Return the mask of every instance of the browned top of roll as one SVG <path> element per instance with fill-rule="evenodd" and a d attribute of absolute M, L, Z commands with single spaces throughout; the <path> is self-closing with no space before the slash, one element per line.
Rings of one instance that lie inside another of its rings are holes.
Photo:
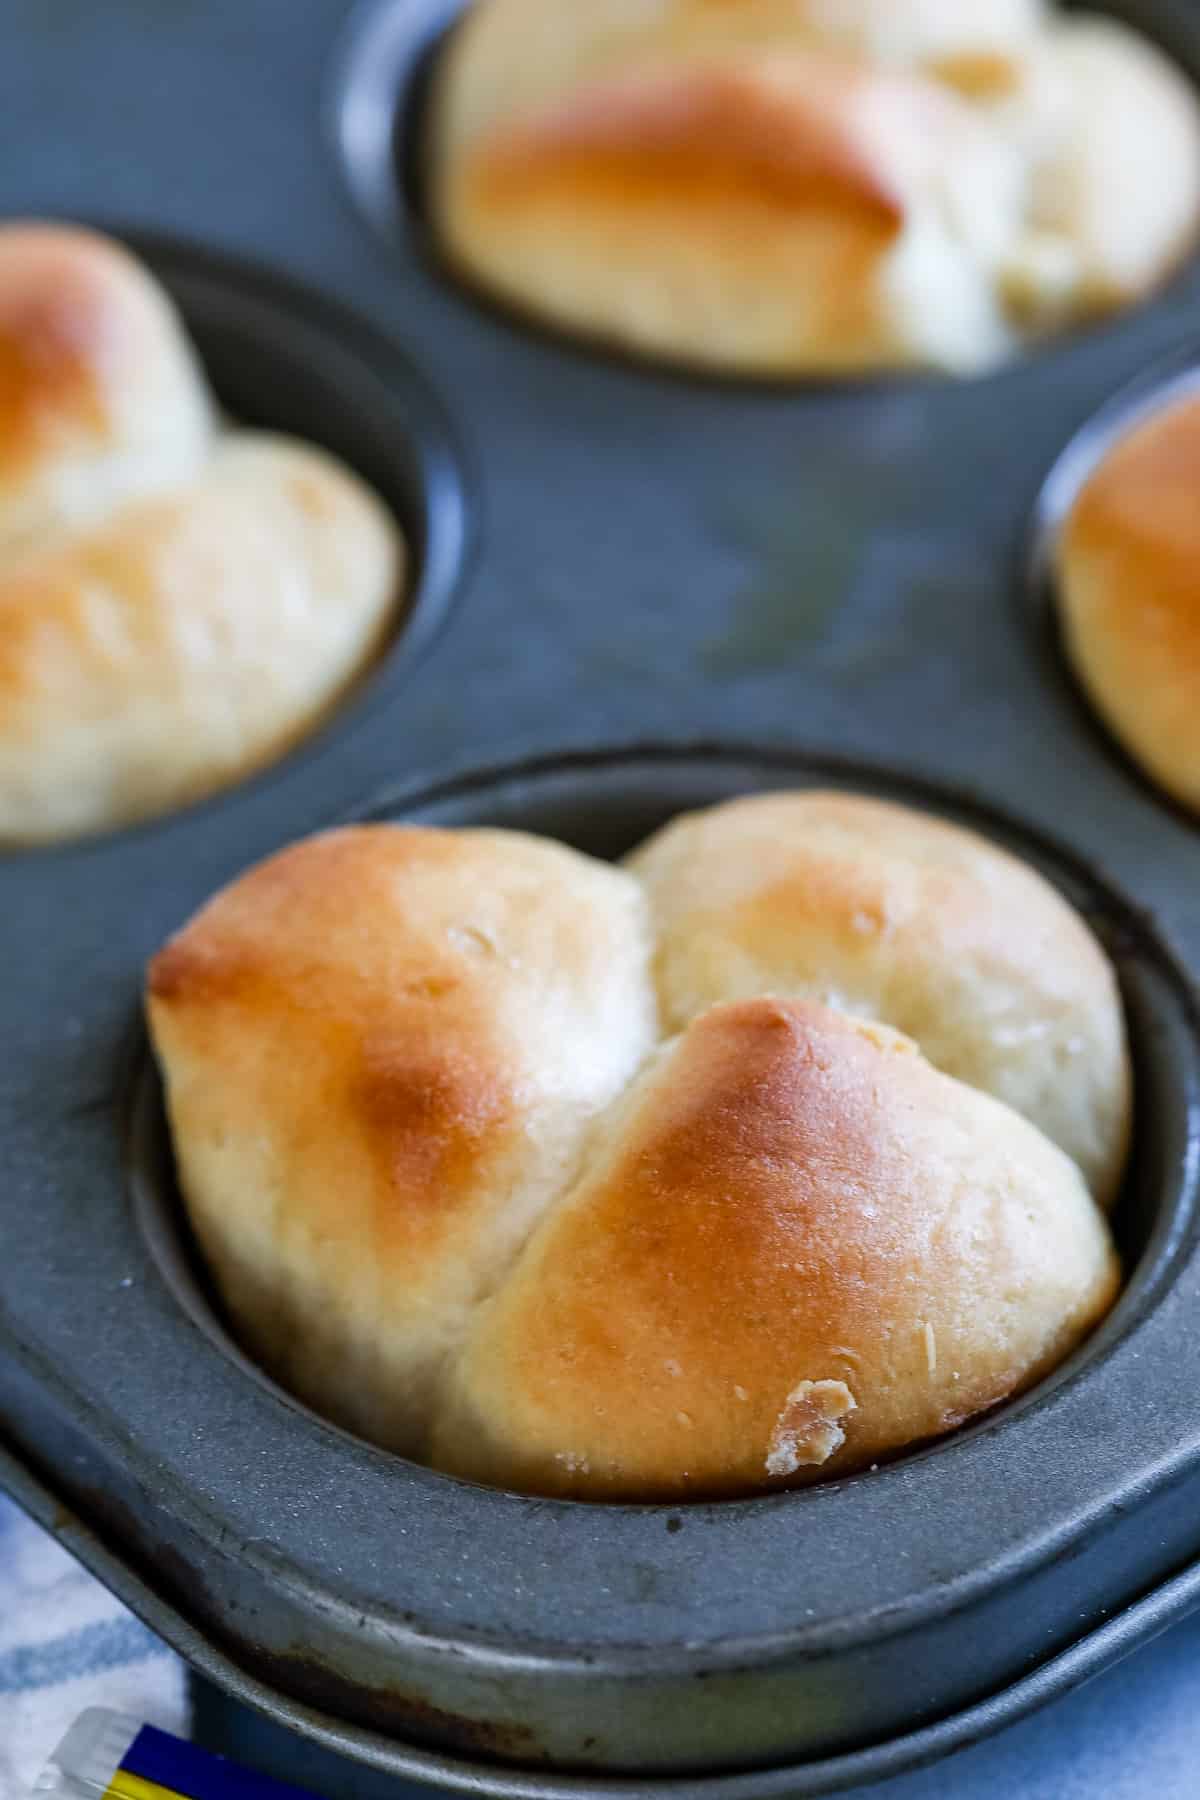
<path fill-rule="evenodd" d="M 0 224 L 0 844 L 47 842 L 135 821 L 186 803 L 262 766 L 319 723 L 378 652 L 404 598 L 405 551 L 396 522 L 374 494 L 330 455 L 291 440 L 220 428 L 212 398 L 174 307 L 153 276 L 119 245 L 75 226 Z"/>
<path fill-rule="evenodd" d="M 759 999 L 711 1009 L 671 1047 L 593 1143 L 588 1175 L 537 1232 L 499 1296 L 480 1312 L 433 1440 L 439 1465 L 522 1490 L 638 1500 L 735 1493 L 849 1473 L 902 1446 L 946 1431 L 1042 1374 L 1105 1312 L 1119 1277 L 1103 1224 L 1073 1163 L 1009 1109 L 931 1069 L 904 1038 L 807 1004 Z"/>
<path fill-rule="evenodd" d="M 897 170 L 877 154 L 879 138 L 890 122 L 913 131 L 913 153 L 924 143 L 920 130 L 938 122 L 938 95 L 870 79 L 852 64 L 797 53 L 767 62 L 750 58 L 690 69 L 652 68 L 612 79 L 500 138 L 482 180 L 495 201 L 530 198 L 547 185 L 566 181 L 582 198 L 589 187 L 618 189 L 626 203 L 636 207 L 641 184 L 658 191 L 668 183 L 695 204 L 742 187 L 781 206 L 834 204 L 857 211 L 891 233 L 901 222 L 904 201 Z"/>
<path fill-rule="evenodd" d="M 31 223 L 0 226 L 0 545 L 96 516 L 128 493 L 159 490 L 194 473 L 208 449 L 215 423 L 202 376 L 174 312 L 161 290 L 131 255 L 109 239 L 75 227 Z"/>
<path fill-rule="evenodd" d="M 323 835 L 272 858 L 218 896 L 151 964 L 148 1000 L 190 1212 L 243 1333 L 301 1394 L 370 1435 L 401 1449 L 421 1446 L 429 1388 L 481 1293 L 495 1282 L 543 1208 L 574 1174 L 587 1121 L 623 1087 L 652 1043 L 655 1025 L 643 900 L 633 879 L 546 841 L 506 833 L 425 831 L 380 825 Z"/>
<path fill-rule="evenodd" d="M 1200 223 L 1200 110 L 1187 79 L 1157 48 L 1123 25 L 1020 0 L 971 5 L 887 0 L 589 0 L 476 0 L 452 37 L 440 66 L 432 111 L 432 205 L 444 247 L 465 273 L 519 304 L 571 328 L 660 354 L 759 375 L 917 364 L 967 371 L 992 364 L 1034 333 L 1134 300 L 1164 278 L 1194 240 Z"/>
<path fill-rule="evenodd" d="M 676 819 L 639 849 L 628 863 L 648 888 L 657 937 L 656 966 L 665 1020 L 676 1030 L 712 1003 L 764 993 L 809 998 L 888 1025 L 912 1037 L 935 1066 L 1013 1105 L 1077 1160 L 1104 1205 L 1115 1199 L 1128 1148 L 1131 1078 L 1119 997 L 1109 960 L 1079 915 L 1036 870 L 981 836 L 912 809 L 842 792 L 756 795 Z"/>
<path fill-rule="evenodd" d="M 1195 809 L 1200 803 L 1200 397 L 1191 396 L 1154 413 L 1118 440 L 1085 484 L 1065 524 L 1057 558 L 1059 599 L 1068 653 L 1095 706 L 1133 756 L 1168 793 Z"/>
<path fill-rule="evenodd" d="M 1077 1161 L 1050 1140 L 1053 1128 L 1094 1156 L 1105 1194 L 1120 1173 L 1129 1119 L 1120 999 L 1099 946 L 1044 881 L 970 833 L 856 796 L 797 794 L 734 803 L 677 821 L 620 870 L 545 840 L 507 832 L 366 826 L 307 840 L 244 875 L 201 911 L 151 965 L 148 1005 L 188 1212 L 233 1324 L 250 1351 L 311 1405 L 379 1442 L 461 1473 L 541 1492 L 628 1498 L 749 1491 L 850 1468 L 948 1429 L 1036 1379 L 1085 1334 L 1113 1298 L 1118 1272 L 1106 1226 Z M 918 1026 L 946 1074 L 891 1028 L 851 1016 L 865 1007 Z"/>

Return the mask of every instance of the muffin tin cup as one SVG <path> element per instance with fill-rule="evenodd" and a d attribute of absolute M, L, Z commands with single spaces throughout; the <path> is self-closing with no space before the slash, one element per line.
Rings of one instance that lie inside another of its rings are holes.
<path fill-rule="evenodd" d="M 484 305 L 446 277 L 397 178 L 429 45 L 455 8 L 413 0 L 348 16 L 344 0 L 281 8 L 216 0 L 172 24 L 199 97 L 217 91 L 250 197 L 193 180 L 197 147 L 171 82 L 140 89 L 136 123 L 193 236 L 253 243 L 270 262 L 325 271 L 341 306 L 207 251 L 132 234 L 177 297 L 231 413 L 326 442 L 372 479 L 399 512 L 417 554 L 416 604 L 392 651 L 320 733 L 280 765 L 198 807 L 136 830 L 0 860 L 0 1144 L 0 1478 L 183 1652 L 233 1693 L 365 1764 L 480 1794 L 744 1797 L 835 1792 L 967 1743 L 1110 1663 L 1200 1599 L 1200 1281 L 1194 1208 L 1200 1140 L 1200 835 L 1107 752 L 1062 672 L 1026 578 L 1031 520 L 1046 471 L 1117 390 L 1193 338 L 1198 265 L 1145 308 L 979 381 L 741 387 L 605 357 Z M 1112 1318 L 1051 1381 L 967 1431 L 872 1474 L 787 1496 L 676 1509 L 550 1503 L 473 1487 L 381 1453 L 314 1417 L 238 1355 L 188 1248 L 138 1005 L 144 961 L 221 883 L 301 832 L 354 815 L 522 825 L 613 855 L 674 812 L 743 790 L 817 784 L 877 792 L 963 820 L 1032 859 L 1094 921 L 1121 972 L 1138 1063 L 1138 1154 L 1117 1224 L 1131 1280 Z M 86 150 L 98 58 L 145 42 L 144 7 L 117 0 L 78 23 L 79 50 L 0 18 L 0 63 L 67 95 Z M 0 208 L 94 214 L 142 179 L 80 153 L 52 190 L 0 156 Z M 333 79 L 340 131 L 379 180 L 381 239 L 340 203 L 335 159 L 313 107 Z M 1200 25 L 1192 5 L 1150 0 L 1135 15 L 1200 71 Z M 372 61 L 332 51 L 370 30 L 397 34 L 346 114 L 346 80 Z M 253 185 L 284 144 L 294 205 Z M 264 110 L 260 69 L 270 66 L 278 111 Z"/>
<path fill-rule="evenodd" d="M 428 194 L 431 151 L 426 130 L 442 52 L 472 0 L 355 0 L 336 45 L 325 87 L 324 120 L 327 136 L 353 204 L 380 239 L 407 260 L 415 258 L 431 268 L 452 294 L 512 328 L 581 355 L 719 387 L 785 391 L 843 380 L 822 373 L 745 371 L 647 349 L 567 322 L 499 292 L 460 267 L 442 249 Z M 1087 10 L 1112 14 L 1144 30 L 1200 83 L 1200 43 L 1189 0 L 1098 0 Z M 1102 316 L 1028 343 L 1019 360 L 1038 361 L 1073 341 L 1106 335 L 1114 323 Z M 1180 301 L 1200 287 L 1199 246 L 1164 283 L 1165 291 Z M 921 379 L 911 369 L 898 374 L 885 369 L 850 378 L 859 385 Z"/>

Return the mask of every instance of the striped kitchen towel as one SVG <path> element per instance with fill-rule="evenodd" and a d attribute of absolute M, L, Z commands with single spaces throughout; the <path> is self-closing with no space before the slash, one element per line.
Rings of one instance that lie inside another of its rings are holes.
<path fill-rule="evenodd" d="M 32 1783 L 77 1716 L 88 1706 L 106 1706 L 180 1734 L 189 1723 L 184 1666 L 67 1554 L 65 1550 L 0 1495 L 0 1800 L 26 1800 Z"/>

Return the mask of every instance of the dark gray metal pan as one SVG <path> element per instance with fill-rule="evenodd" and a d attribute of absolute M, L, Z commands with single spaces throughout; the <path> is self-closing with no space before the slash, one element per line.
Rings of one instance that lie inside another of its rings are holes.
<path fill-rule="evenodd" d="M 180 301 L 233 411 L 331 443 L 382 487 L 411 529 L 422 583 L 412 625 L 357 700 L 296 758 L 219 800 L 143 830 L 0 863 L 0 1410 L 5 1482 L 52 1523 L 185 1653 L 243 1698 L 373 1766 L 496 1795 L 821 1793 L 883 1775 L 967 1741 L 1103 1666 L 1196 1601 L 1200 1529 L 1200 1295 L 1196 1250 L 1200 838 L 1115 757 L 1068 681 L 1025 566 L 1039 488 L 1075 432 L 1127 381 L 1192 339 L 1200 279 L 1195 266 L 1150 307 L 983 381 L 751 390 L 630 365 L 545 337 L 453 288 L 411 230 L 382 247 L 343 208 L 318 114 L 347 12 L 338 0 L 183 8 L 158 52 L 199 99 L 203 75 L 242 151 L 246 191 L 194 181 L 195 158 L 230 156 L 169 92 L 139 86 L 130 131 L 145 153 L 91 177 L 86 149 L 125 118 L 112 44 L 140 71 L 151 53 L 136 0 L 77 18 L 67 54 L 33 5 L 0 16 L 0 208 L 150 216 L 169 224 L 320 276 L 367 324 L 212 252 L 141 241 Z M 236 1357 L 189 1260 L 137 1011 L 145 957 L 215 887 L 256 857 L 398 782 L 372 810 L 424 819 L 518 823 L 612 854 L 675 810 L 747 788 L 829 782 L 905 797 L 993 832 L 1041 865 L 1097 923 L 1120 966 L 1137 1048 L 1141 1128 L 1119 1228 L 1133 1276 L 1114 1319 L 1052 1383 L 950 1443 L 857 1480 L 760 1502 L 682 1510 L 556 1505 L 484 1491 L 386 1457 L 313 1418 Z M 50 128 L 63 85 L 78 155 L 43 178 L 7 150 Z M 1143 14 L 1200 62 L 1200 21 L 1165 4 Z M 113 81 L 100 117 L 86 82 L 99 60 Z M 273 129 L 287 142 L 290 199 L 277 184 Z"/>
<path fill-rule="evenodd" d="M 554 1775 L 481 1767 L 480 1762 L 398 1744 L 304 1706 L 247 1673 L 158 1595 L 29 1473 L 27 1466 L 0 1448 L 0 1477 L 8 1491 L 52 1534 L 196 1669 L 241 1702 L 315 1743 L 365 1766 L 459 1793 L 509 1796 L 511 1800 L 583 1800 L 607 1795 L 619 1800 L 680 1800 L 695 1793 L 716 1800 L 751 1800 L 751 1796 L 831 1794 L 938 1761 L 984 1739 L 1118 1664 L 1200 1606 L 1200 1570 L 1195 1565 L 1175 1576 L 992 1699 L 937 1724 L 870 1748 L 792 1770 L 747 1777 L 687 1777 L 674 1781 Z"/>

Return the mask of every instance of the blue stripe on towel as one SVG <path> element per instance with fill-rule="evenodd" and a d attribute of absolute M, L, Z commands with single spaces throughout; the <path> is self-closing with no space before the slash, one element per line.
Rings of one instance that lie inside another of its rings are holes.
<path fill-rule="evenodd" d="M 144 1660 L 162 1652 L 158 1640 L 131 1616 L 93 1622 L 60 1639 L 36 1646 L 18 1646 L 0 1654 L 0 1695 L 27 1692 Z"/>

